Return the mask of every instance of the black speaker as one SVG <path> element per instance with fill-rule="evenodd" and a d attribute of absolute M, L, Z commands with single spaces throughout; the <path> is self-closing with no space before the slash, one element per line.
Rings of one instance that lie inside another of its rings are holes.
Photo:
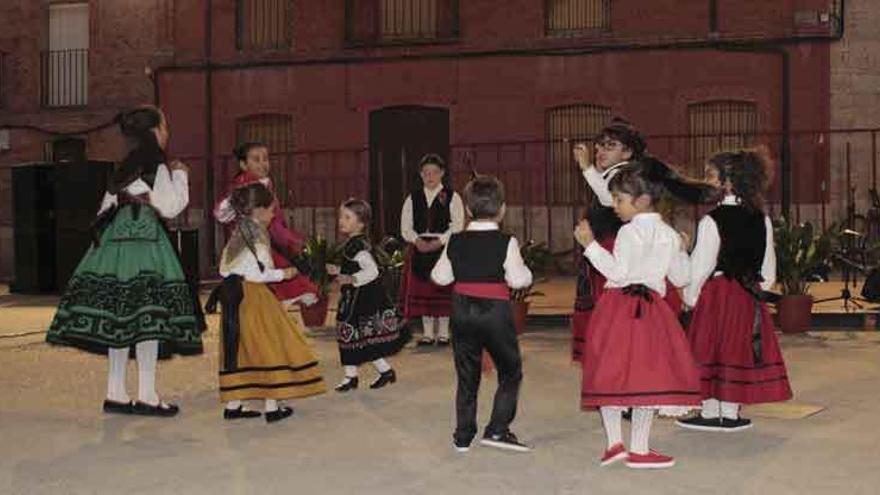
<path fill-rule="evenodd" d="M 169 231 L 171 241 L 178 253 L 185 273 L 189 280 L 196 282 L 200 279 L 199 272 L 198 229 L 192 228 L 190 229 L 175 229 Z"/>
<path fill-rule="evenodd" d="M 92 242 L 91 227 L 95 219 L 113 167 L 111 162 L 90 161 L 74 163 L 57 163 L 54 169 L 55 178 L 54 182 L 56 237 L 56 290 L 63 290 L 78 264 Z"/>
<path fill-rule="evenodd" d="M 53 164 L 40 163 L 13 166 L 12 171 L 14 246 L 15 258 L 15 278 L 10 288 L 13 292 L 26 293 L 41 293 L 54 291 L 56 284 L 55 258 L 56 254 L 56 235 L 54 181 Z"/>
<path fill-rule="evenodd" d="M 113 168 L 112 162 L 49 163 L 20 165 L 13 168 L 14 221 L 15 237 L 15 280 L 11 288 L 13 292 L 26 293 L 38 293 L 55 292 L 64 288 L 71 275 L 91 242 L 90 230 L 105 190 L 108 178 Z"/>

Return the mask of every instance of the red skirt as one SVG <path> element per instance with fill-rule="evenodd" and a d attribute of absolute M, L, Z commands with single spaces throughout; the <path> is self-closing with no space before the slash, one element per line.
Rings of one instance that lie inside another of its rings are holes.
<path fill-rule="evenodd" d="M 783 401 L 791 398 L 792 394 L 783 357 L 775 334 L 773 321 L 765 304 L 758 301 L 736 281 L 721 276 L 710 279 L 702 289 L 688 329 L 688 335 L 696 361 L 700 367 L 703 397 L 724 401 L 748 404 Z M 758 317 L 760 340 L 759 351 L 753 344 L 753 335 L 756 312 Z"/>
<path fill-rule="evenodd" d="M 649 302 L 642 298 L 625 294 L 622 289 L 607 289 L 595 309 L 590 319 L 583 348 L 581 405 L 584 410 L 600 406 L 648 407 L 657 406 L 698 406 L 701 402 L 699 372 L 678 319 L 667 303 L 652 292 L 653 299 Z"/>
<path fill-rule="evenodd" d="M 593 310 L 589 309 L 591 301 L 594 306 L 605 291 L 606 278 L 597 270 L 590 265 L 586 258 L 582 258 L 577 284 L 575 306 L 571 320 L 572 334 L 571 354 L 573 362 L 580 363 L 582 359 L 582 350 L 586 332 Z M 683 303 L 678 289 L 667 281 L 665 300 L 676 316 L 680 314 L 683 308 Z M 602 239 L 599 245 L 612 252 L 615 238 L 613 236 Z"/>
<path fill-rule="evenodd" d="M 318 297 L 318 290 L 315 284 L 305 275 L 299 275 L 291 279 L 276 283 L 268 284 L 278 300 L 283 301 L 294 300 L 301 297 L 306 294 L 311 293 Z M 273 262 L 276 269 L 282 269 L 290 267 L 291 265 L 287 258 L 273 250 L 272 253 Z"/>
<path fill-rule="evenodd" d="M 404 319 L 410 319 L 424 316 L 435 317 L 447 317 L 451 316 L 452 300 L 452 286 L 440 286 L 418 277 L 414 272 L 412 263 L 413 247 L 407 252 L 399 294 L 400 303 Z"/>

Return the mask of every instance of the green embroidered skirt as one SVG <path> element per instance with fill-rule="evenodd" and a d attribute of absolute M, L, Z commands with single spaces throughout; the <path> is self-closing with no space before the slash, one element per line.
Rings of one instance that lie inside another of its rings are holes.
<path fill-rule="evenodd" d="M 93 352 L 106 353 L 108 348 L 124 348 L 146 340 L 158 340 L 164 356 L 174 353 L 193 354 L 202 352 L 201 331 L 197 302 L 187 282 L 178 257 L 155 211 L 147 205 L 122 205 L 100 235 L 100 243 L 90 248 L 76 269 L 63 294 L 56 314 L 47 334 L 47 342 L 75 347 Z"/>

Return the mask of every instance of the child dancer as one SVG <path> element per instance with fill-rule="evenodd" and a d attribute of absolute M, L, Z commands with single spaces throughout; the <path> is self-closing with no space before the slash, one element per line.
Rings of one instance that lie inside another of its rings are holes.
<path fill-rule="evenodd" d="M 235 228 L 222 254 L 220 273 L 224 278 L 221 296 L 223 307 L 220 384 L 220 399 L 225 402 L 224 419 L 260 417 L 260 412 L 244 410 L 242 400 L 261 399 L 265 401 L 265 418 L 270 424 L 293 415 L 293 409 L 285 406 L 279 408 L 278 400 L 324 393 L 325 388 L 316 357 L 299 327 L 289 318 L 283 307 L 265 284 L 296 277 L 296 268 L 275 269 L 272 259 L 268 229 L 274 214 L 273 195 L 263 184 L 256 183 L 241 187 L 232 192 L 229 201 L 238 218 Z"/>
<path fill-rule="evenodd" d="M 674 466 L 674 459 L 648 448 L 649 433 L 655 409 L 664 415 L 680 415 L 699 404 L 699 375 L 683 331 L 675 314 L 663 298 L 667 289 L 667 280 L 680 287 L 689 281 L 689 261 L 678 233 L 664 222 L 653 207 L 664 187 L 648 177 L 652 174 L 644 164 L 637 162 L 621 169 L 609 183 L 615 212 L 625 224 L 620 230 L 611 253 L 598 242 L 588 222 L 583 220 L 575 230 L 575 238 L 585 249 L 585 256 L 607 279 L 605 293 L 597 304 L 586 331 L 582 365 L 583 377 L 581 405 L 587 410 L 599 406 L 607 437 L 607 448 L 599 462 L 603 467 L 624 459 L 630 468 L 664 468 Z M 623 444 L 621 427 L 622 411 L 632 406 L 632 430 L 629 454 Z"/>
<path fill-rule="evenodd" d="M 500 231 L 498 226 L 505 214 L 504 192 L 501 183 L 493 177 L 482 176 L 470 181 L 465 190 L 467 210 L 472 219 L 466 231 L 452 235 L 432 273 L 432 279 L 439 285 L 454 285 L 452 316 L 453 348 L 457 376 L 456 409 L 457 426 L 453 437 L 455 450 L 467 452 L 477 431 L 476 418 L 478 388 L 481 377 L 481 362 L 484 348 L 488 352 L 498 372 L 498 383 L 490 423 L 486 426 L 481 444 L 521 452 L 531 451 L 530 447 L 520 441 L 509 427 L 515 416 L 522 373 L 521 355 L 514 326 L 508 286 L 515 289 L 529 286 L 532 282 L 532 274 L 521 257 L 516 239 Z"/>
<path fill-rule="evenodd" d="M 751 427 L 751 420 L 739 416 L 741 405 L 789 400 L 792 396 L 783 358 L 774 331 L 773 321 L 765 305 L 759 298 L 760 290 L 769 290 L 775 282 L 776 268 L 772 223 L 763 211 L 763 194 L 771 181 L 771 163 L 765 149 L 718 153 L 710 159 L 706 169 L 707 178 L 724 192 L 724 196 L 719 206 L 703 217 L 698 226 L 696 245 L 691 256 L 692 266 L 691 283 L 685 290 L 685 302 L 694 309 L 688 333 L 694 356 L 701 367 L 703 406 L 700 416 L 678 421 L 679 426 L 692 429 L 718 431 L 740 431 Z"/>
<path fill-rule="evenodd" d="M 380 277 L 380 271 L 372 252 L 372 248 L 366 233 L 367 226 L 371 224 L 371 207 L 364 201 L 350 198 L 339 209 L 339 230 L 347 239 L 343 247 L 343 261 L 341 266 L 328 265 L 327 270 L 341 286 L 341 291 L 337 314 L 337 342 L 345 375 L 343 381 L 334 388 L 343 393 L 358 388 L 358 366 L 370 361 L 380 375 L 370 385 L 370 389 L 378 389 L 396 382 L 396 372 L 384 358 L 399 352 L 410 338 L 407 328 L 403 325 L 392 302 L 388 297 Z"/>
<path fill-rule="evenodd" d="M 274 190 L 270 175 L 269 149 L 265 144 L 258 142 L 246 142 L 235 148 L 234 153 L 241 170 L 231 181 L 227 189 L 217 202 L 214 211 L 215 218 L 222 224 L 226 225 L 227 240 L 235 225 L 236 213 L 230 202 L 230 196 L 235 189 L 248 184 L 260 183 L 267 187 L 270 191 Z M 274 215 L 268 228 L 272 246 L 272 257 L 274 265 L 280 269 L 291 267 L 290 259 L 302 250 L 305 239 L 304 235 L 288 227 L 279 203 L 275 199 L 272 206 Z M 290 279 L 268 285 L 279 299 L 286 304 L 301 303 L 308 306 L 317 302 L 317 288 L 309 279 L 307 274 L 300 274 Z"/>
<path fill-rule="evenodd" d="M 157 107 L 141 106 L 122 113 L 116 118 L 130 152 L 112 176 L 96 222 L 96 241 L 82 259 L 65 290 L 47 336 L 48 343 L 72 346 L 109 355 L 108 392 L 102 408 L 106 413 L 134 414 L 169 417 L 178 414 L 178 406 L 160 401 L 155 385 L 156 366 L 161 342 L 164 355 L 171 352 L 189 354 L 202 352 L 200 315 L 178 257 L 165 231 L 162 220 L 177 217 L 188 205 L 188 168 L 177 160 L 166 165 L 165 149 L 169 136 L 164 114 Z M 124 386 L 130 346 L 135 346 L 138 366 L 138 401 L 132 403 Z"/>
<path fill-rule="evenodd" d="M 436 344 L 444 346 L 449 344 L 449 323 L 451 292 L 449 288 L 439 287 L 431 282 L 430 274 L 451 234 L 462 231 L 464 224 L 464 209 L 459 195 L 445 185 L 446 166 L 444 160 L 438 155 L 428 154 L 420 161 L 420 177 L 424 187 L 414 192 L 405 200 L 401 214 L 401 236 L 410 246 L 402 283 L 401 298 L 405 320 L 422 317 L 423 335 L 418 346 L 434 345 L 435 341 L 435 323 L 438 330 Z"/>

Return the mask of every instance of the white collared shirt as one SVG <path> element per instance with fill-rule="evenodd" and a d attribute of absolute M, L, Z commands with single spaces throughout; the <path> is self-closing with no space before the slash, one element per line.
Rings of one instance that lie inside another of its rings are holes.
<path fill-rule="evenodd" d="M 613 177 L 629 161 L 625 161 L 614 165 L 602 172 L 597 169 L 595 165 L 591 165 L 585 170 L 582 173 L 588 184 L 602 205 L 608 207 L 612 206 L 613 201 L 611 193 L 609 189 L 608 184 Z"/>
<path fill-rule="evenodd" d="M 127 185 L 124 191 L 133 196 L 148 194 L 149 202 L 158 212 L 163 217 L 169 219 L 176 217 L 185 209 L 189 202 L 188 187 L 188 174 L 183 170 L 176 170 L 171 173 L 165 164 L 160 164 L 157 168 L 154 184 L 152 188 L 140 178 Z M 117 195 L 105 193 L 98 215 L 117 204 L 118 200 Z"/>
<path fill-rule="evenodd" d="M 697 231 L 696 244 L 691 254 L 691 278 L 690 282 L 683 292 L 684 303 L 690 307 L 694 307 L 698 300 L 702 287 L 715 271 L 721 246 L 721 239 L 717 224 L 710 215 L 705 215 L 699 222 Z M 776 257 L 775 253 L 772 222 L 769 217 L 765 215 L 766 241 L 765 252 L 760 273 L 763 279 L 760 285 L 762 290 L 770 290 L 776 282 Z M 726 195 L 719 205 L 738 205 L 742 202 L 736 195 Z"/>
<path fill-rule="evenodd" d="M 690 262 L 686 252 L 682 250 L 680 234 L 663 221 L 659 213 L 640 213 L 629 222 L 622 226 L 617 235 L 612 254 L 595 241 L 588 245 L 584 253 L 591 263 L 607 279 L 606 288 L 621 288 L 633 284 L 643 284 L 662 295 L 666 294 L 666 278 L 675 286 L 681 287 L 688 283 L 690 278 Z"/>
<path fill-rule="evenodd" d="M 257 257 L 248 249 L 243 249 L 234 259 L 229 260 L 227 256 L 228 245 L 224 248 L 218 273 L 224 278 L 233 274 L 242 276 L 247 282 L 264 283 L 272 283 L 284 280 L 284 270 L 275 268 L 269 246 L 262 242 L 256 242 L 253 247 Z M 263 270 L 261 271 L 257 262 L 258 258 L 263 265 Z"/>
<path fill-rule="evenodd" d="M 516 289 L 524 288 L 530 286 L 533 281 L 533 275 L 522 258 L 517 240 L 511 236 L 503 266 L 505 271 L 505 280 L 509 287 Z M 452 284 L 455 280 L 453 269 L 447 254 L 448 245 L 443 251 L 441 256 L 431 272 L 431 279 L 438 285 L 444 286 Z M 466 230 L 471 231 L 485 231 L 500 230 L 496 222 L 475 220 L 470 223 Z"/>
<path fill-rule="evenodd" d="M 449 228 L 444 232 L 426 232 L 426 234 L 434 234 L 439 235 L 440 241 L 445 245 L 452 234 L 460 232 L 464 229 L 465 217 L 465 213 L 463 203 L 458 193 L 453 192 L 450 205 L 450 212 L 451 220 Z M 403 205 L 401 213 L 401 237 L 408 243 L 414 243 L 419 236 L 414 229 L 412 198 L 410 194 L 406 199 Z M 425 188 L 423 189 L 426 196 L 428 208 L 430 208 L 439 193 L 444 187 L 440 186 L 432 190 Z"/>

